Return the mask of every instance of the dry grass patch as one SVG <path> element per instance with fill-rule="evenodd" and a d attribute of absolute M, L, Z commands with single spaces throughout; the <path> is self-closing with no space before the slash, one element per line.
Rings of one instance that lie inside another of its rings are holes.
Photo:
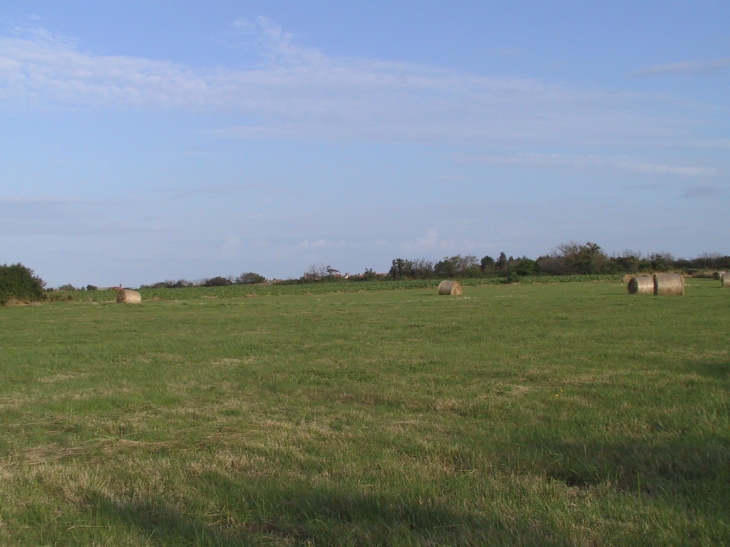
<path fill-rule="evenodd" d="M 51 383 L 62 382 L 68 380 L 83 378 L 87 377 L 89 375 L 86 373 L 59 373 L 51 376 L 43 377 L 38 379 L 38 382 L 46 384 Z"/>
<path fill-rule="evenodd" d="M 507 393 L 511 396 L 516 397 L 525 395 L 535 390 L 532 387 L 523 385 L 513 385 Z"/>

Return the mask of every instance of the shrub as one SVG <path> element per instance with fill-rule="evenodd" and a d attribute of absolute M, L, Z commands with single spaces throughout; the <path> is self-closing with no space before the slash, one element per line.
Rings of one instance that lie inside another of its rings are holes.
<path fill-rule="evenodd" d="M 303 274 L 299 281 L 305 283 L 312 282 L 329 281 L 341 278 L 339 270 L 335 269 L 329 265 L 322 264 L 312 264 Z"/>
<path fill-rule="evenodd" d="M 390 278 L 395 280 L 408 279 L 426 279 L 434 277 L 434 266 L 432 262 L 425 259 L 406 260 L 398 258 L 392 261 L 392 265 L 388 274 Z"/>
<path fill-rule="evenodd" d="M 378 274 L 373 269 L 367 268 L 366 268 L 364 272 L 359 276 L 361 280 L 366 281 L 370 281 L 374 280 L 378 278 Z"/>
<path fill-rule="evenodd" d="M 633 251 L 626 251 L 620 256 L 615 256 L 611 258 L 611 261 L 615 266 L 618 271 L 630 273 L 635 273 L 639 271 L 641 264 L 641 254 Z"/>
<path fill-rule="evenodd" d="M 19 263 L 11 265 L 0 265 L 0 304 L 4 304 L 10 299 L 27 300 L 36 301 L 42 299 L 45 295 L 44 290 L 45 282 L 39 277 L 35 275 L 33 271 Z"/>
<path fill-rule="evenodd" d="M 491 256 L 487 255 L 481 258 L 480 264 L 480 268 L 483 273 L 489 273 L 494 272 L 495 268 L 495 260 Z"/>
<path fill-rule="evenodd" d="M 217 276 L 217 277 L 206 279 L 203 285 L 207 287 L 226 286 L 233 284 L 232 278 L 228 277 Z"/>
<path fill-rule="evenodd" d="M 565 275 L 567 268 L 563 257 L 551 256 L 542 256 L 537 259 L 537 262 L 541 272 L 548 275 Z"/>
<path fill-rule="evenodd" d="M 653 253 L 647 258 L 650 262 L 652 270 L 658 272 L 662 272 L 669 271 L 673 265 L 674 260 L 673 256 L 669 253 L 665 252 L 660 252 L 658 253 Z"/>
<path fill-rule="evenodd" d="M 558 246 L 551 256 L 561 259 L 565 267 L 565 273 L 572 274 L 590 274 L 609 273 L 612 268 L 607 256 L 596 243 L 588 242 L 585 244 L 579 244 L 575 242 L 569 242 Z"/>
<path fill-rule="evenodd" d="M 443 277 L 447 278 L 454 277 L 477 277 L 481 274 L 480 265 L 475 256 L 471 255 L 456 255 L 451 257 L 445 257 L 435 265 L 434 270 L 436 277 Z"/>
<path fill-rule="evenodd" d="M 540 268 L 539 263 L 535 261 L 525 257 L 517 260 L 512 268 L 511 272 L 518 276 L 525 276 L 538 275 L 540 272 Z"/>
<path fill-rule="evenodd" d="M 237 277 L 235 281 L 236 284 L 249 284 L 262 283 L 266 281 L 266 278 L 257 273 L 253 272 L 246 272 Z"/>

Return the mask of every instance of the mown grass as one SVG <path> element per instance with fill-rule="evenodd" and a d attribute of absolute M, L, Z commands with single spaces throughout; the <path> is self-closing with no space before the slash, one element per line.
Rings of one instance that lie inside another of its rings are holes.
<path fill-rule="evenodd" d="M 689 280 L 686 297 L 630 296 L 618 282 L 469 286 L 462 297 L 440 297 L 431 289 L 240 298 L 147 301 L 137 307 L 85 301 L 0 310 L 0 545 L 730 545 L 730 350 L 728 346 L 730 292 L 710 280 Z"/>

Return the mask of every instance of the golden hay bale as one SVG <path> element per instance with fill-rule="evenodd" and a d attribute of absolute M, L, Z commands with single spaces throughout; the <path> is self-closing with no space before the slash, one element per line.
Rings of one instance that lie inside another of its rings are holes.
<path fill-rule="evenodd" d="M 628 292 L 631 294 L 654 294 L 654 281 L 652 277 L 646 276 L 639 276 L 637 277 L 633 277 L 628 283 Z"/>
<path fill-rule="evenodd" d="M 439 284 L 438 291 L 439 295 L 462 295 L 462 288 L 461 284 L 457 281 L 444 280 Z"/>
<path fill-rule="evenodd" d="M 722 280 L 724 274 L 728 274 L 727 273 L 726 271 L 715 271 L 713 275 L 713 279 L 718 280 Z"/>
<path fill-rule="evenodd" d="M 724 287 L 730 287 L 730 273 L 726 272 L 724 272 L 721 278 L 721 286 Z"/>
<path fill-rule="evenodd" d="M 632 275 L 633 274 L 627 274 L 622 277 L 622 283 L 627 283 L 636 276 Z"/>
<path fill-rule="evenodd" d="M 123 289 L 118 291 L 117 296 L 116 303 L 123 303 L 134 304 L 141 303 L 142 299 L 140 293 L 132 290 Z"/>
<path fill-rule="evenodd" d="M 654 282 L 654 295 L 684 295 L 685 293 L 683 277 L 679 274 L 655 274 L 653 278 Z"/>

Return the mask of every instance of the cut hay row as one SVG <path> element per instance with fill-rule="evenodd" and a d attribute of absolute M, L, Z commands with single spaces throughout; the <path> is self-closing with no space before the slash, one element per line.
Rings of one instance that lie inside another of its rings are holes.
<path fill-rule="evenodd" d="M 140 293 L 136 291 L 125 289 L 118 291 L 116 301 L 117 303 L 134 304 L 141 303 L 142 298 Z"/>
<path fill-rule="evenodd" d="M 444 280 L 440 283 L 438 287 L 438 291 L 439 295 L 462 295 L 462 288 L 461 284 L 457 281 Z"/>

